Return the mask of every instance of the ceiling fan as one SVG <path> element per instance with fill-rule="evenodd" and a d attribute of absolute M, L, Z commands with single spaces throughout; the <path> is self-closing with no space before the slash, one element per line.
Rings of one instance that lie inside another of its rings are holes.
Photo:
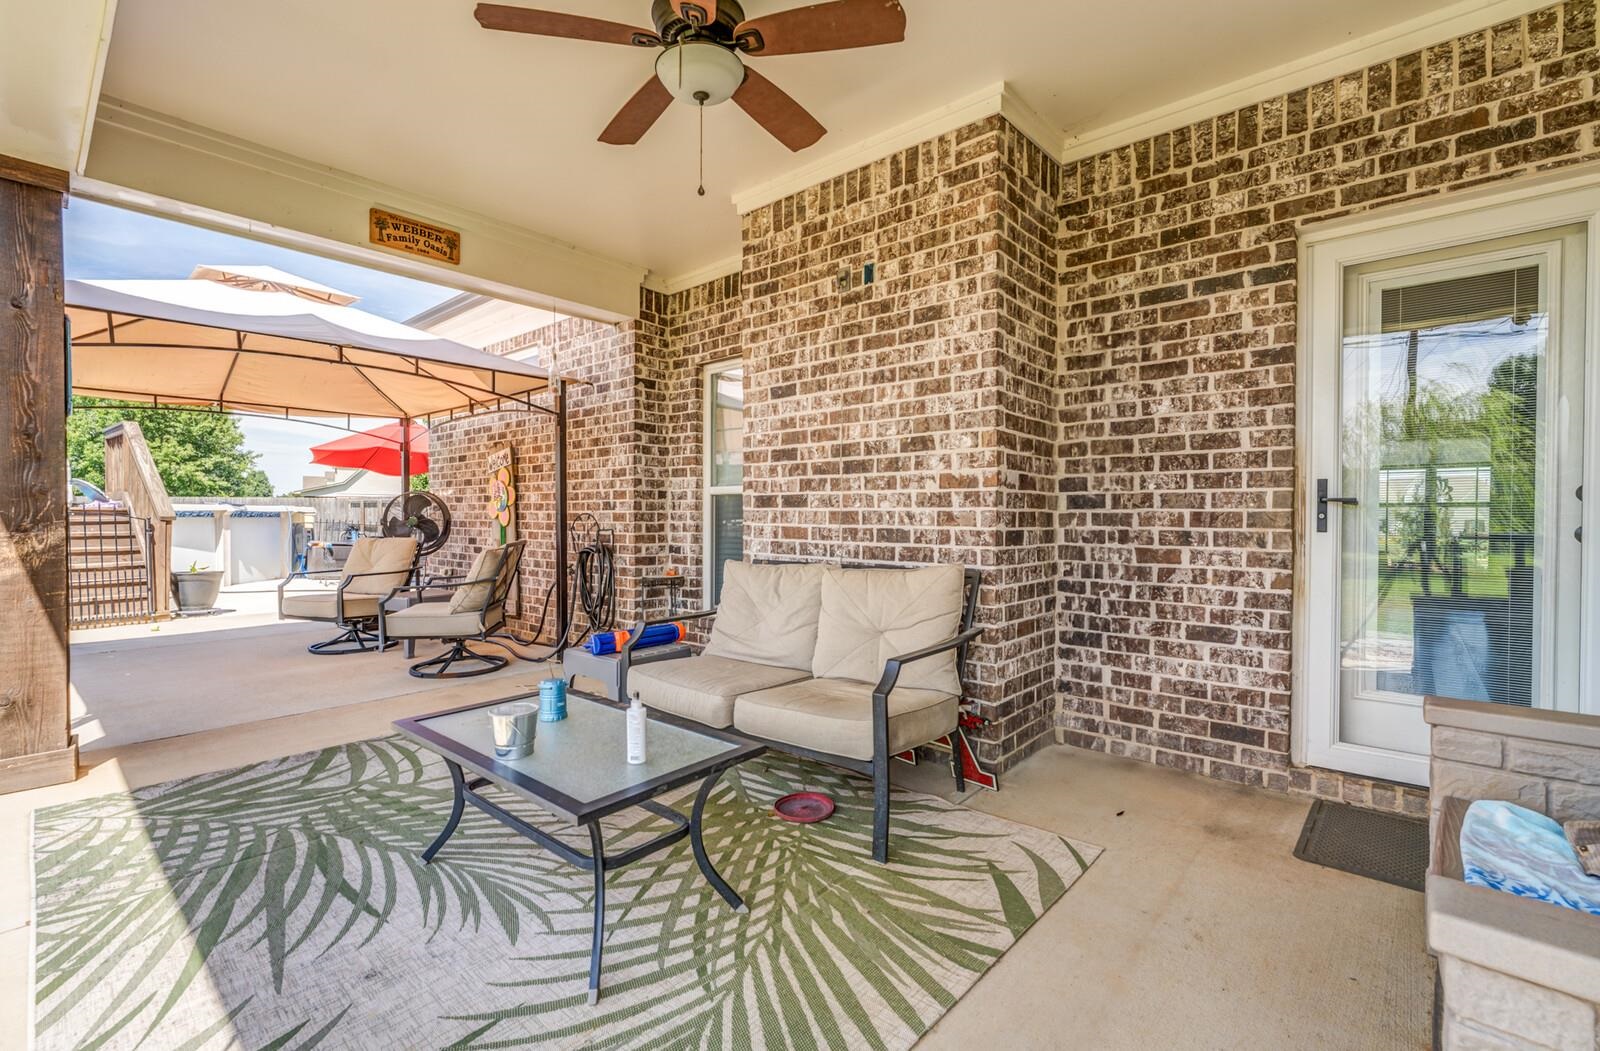
<path fill-rule="evenodd" d="M 652 30 L 576 15 L 487 3 L 478 3 L 474 15 L 483 28 L 659 49 L 654 75 L 631 97 L 599 136 L 601 142 L 619 145 L 636 144 L 675 99 L 703 108 L 731 99 L 792 152 L 811 146 L 826 133 L 822 125 L 790 96 L 744 62 L 742 57 L 811 53 L 902 42 L 907 18 L 898 0 L 834 0 L 746 20 L 741 5 L 733 0 L 652 0 Z"/>

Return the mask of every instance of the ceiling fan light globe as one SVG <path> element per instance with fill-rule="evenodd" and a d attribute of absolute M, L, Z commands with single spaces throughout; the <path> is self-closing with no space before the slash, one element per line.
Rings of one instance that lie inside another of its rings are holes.
<path fill-rule="evenodd" d="M 661 82 L 677 101 L 695 105 L 715 105 L 728 100 L 744 81 L 744 65 L 735 53 L 720 44 L 692 40 L 666 47 L 656 61 L 656 73 Z"/>

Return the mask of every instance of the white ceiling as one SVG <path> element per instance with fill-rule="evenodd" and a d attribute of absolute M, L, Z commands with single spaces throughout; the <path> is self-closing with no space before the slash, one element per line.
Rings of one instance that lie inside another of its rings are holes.
<path fill-rule="evenodd" d="M 1283 0 L 907 0 L 908 30 L 903 44 L 844 52 L 750 60 L 818 117 L 830 133 L 808 151 L 792 155 L 730 104 L 706 112 L 706 197 L 696 197 L 695 112 L 675 104 L 637 147 L 611 147 L 595 140 L 611 116 L 651 73 L 654 51 L 485 31 L 472 20 L 472 0 L 124 0 L 118 6 L 104 83 L 105 94 L 241 138 L 509 222 L 666 275 L 684 274 L 738 253 L 739 225 L 731 195 L 1003 81 L 1047 122 L 1067 132 L 1101 127 L 1446 7 L 1440 0 L 1343 0 L 1335 5 Z M 648 26 L 649 0 L 531 0 L 537 6 Z M 747 17 L 799 5 L 805 0 L 746 0 Z"/>

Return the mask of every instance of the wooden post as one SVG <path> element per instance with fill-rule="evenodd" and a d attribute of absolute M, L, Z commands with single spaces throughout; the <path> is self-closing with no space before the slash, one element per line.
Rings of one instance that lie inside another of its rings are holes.
<path fill-rule="evenodd" d="M 6 626 L 0 633 L 0 793 L 74 780 L 77 770 L 77 742 L 69 727 L 68 604 L 68 502 L 65 427 L 68 394 L 64 340 L 62 211 L 68 173 L 0 156 L 0 621 Z"/>

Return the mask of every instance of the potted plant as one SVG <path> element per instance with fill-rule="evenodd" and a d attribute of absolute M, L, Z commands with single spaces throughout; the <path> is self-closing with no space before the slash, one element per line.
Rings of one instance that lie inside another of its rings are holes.
<path fill-rule="evenodd" d="M 187 570 L 174 570 L 171 574 L 173 591 L 180 611 L 204 611 L 214 607 L 221 587 L 223 571 L 209 569 L 207 565 L 192 561 Z"/>

